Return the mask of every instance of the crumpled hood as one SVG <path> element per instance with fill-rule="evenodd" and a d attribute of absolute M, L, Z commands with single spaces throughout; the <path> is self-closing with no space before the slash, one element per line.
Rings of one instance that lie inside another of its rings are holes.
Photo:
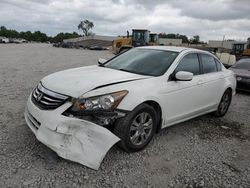
<path fill-rule="evenodd" d="M 113 84 L 119 82 L 148 78 L 150 76 L 145 76 L 126 72 L 94 65 L 95 66 L 89 66 L 71 69 L 54 73 L 45 77 L 41 81 L 44 87 L 53 91 L 63 94 L 71 96 L 76 98 L 85 93 L 97 87 L 109 84 Z"/>

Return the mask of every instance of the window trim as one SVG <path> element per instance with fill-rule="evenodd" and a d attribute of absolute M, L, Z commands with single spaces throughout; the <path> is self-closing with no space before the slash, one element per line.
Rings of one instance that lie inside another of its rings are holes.
<path fill-rule="evenodd" d="M 217 72 L 221 72 L 222 70 L 222 66 L 220 61 L 215 58 L 214 59 L 216 64 L 217 70 Z M 218 64 L 219 62 L 220 66 L 220 71 L 219 69 L 217 65 L 218 65 Z M 215 61 L 218 61 L 218 63 L 217 62 Z"/>
<path fill-rule="evenodd" d="M 217 63 L 215 61 L 215 57 L 212 56 L 212 55 L 205 53 L 198 53 L 199 58 L 201 63 L 201 67 L 202 73 L 200 73 L 204 75 L 205 74 L 218 73 L 219 71 L 217 65 Z M 204 73 L 204 71 L 202 57 L 200 56 L 205 55 L 212 57 L 213 58 L 216 69 L 216 72 L 214 72 Z"/>

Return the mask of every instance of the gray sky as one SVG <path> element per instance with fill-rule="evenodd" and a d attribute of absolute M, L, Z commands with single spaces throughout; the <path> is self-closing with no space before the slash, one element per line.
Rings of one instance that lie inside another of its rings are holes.
<path fill-rule="evenodd" d="M 93 32 L 97 34 L 106 35 L 126 35 L 126 31 L 135 28 L 146 28 L 153 32 L 160 32 L 185 34 L 189 37 L 199 34 L 202 40 L 206 41 L 210 39 L 222 39 L 224 34 L 227 39 L 246 40 L 250 35 L 250 4 L 249 0 L 0 0 L 0 25 L 20 31 L 32 30 L 31 31 L 39 30 L 53 36 L 59 32 L 68 32 L 77 31 L 77 26 L 81 20 L 88 19 L 94 22 L 95 26 Z"/>

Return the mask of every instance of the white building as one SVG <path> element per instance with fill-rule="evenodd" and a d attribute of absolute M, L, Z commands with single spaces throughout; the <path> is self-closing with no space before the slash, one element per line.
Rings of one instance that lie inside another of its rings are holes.
<path fill-rule="evenodd" d="M 233 44 L 236 43 L 238 44 L 241 43 L 246 45 L 246 42 L 244 41 L 227 41 L 213 40 L 209 40 L 208 43 L 208 47 L 217 48 L 221 48 L 232 49 Z"/>
<path fill-rule="evenodd" d="M 166 38 L 159 38 L 159 44 L 171 46 L 171 45 L 174 46 L 181 46 L 182 44 L 182 39 L 178 39 Z"/>

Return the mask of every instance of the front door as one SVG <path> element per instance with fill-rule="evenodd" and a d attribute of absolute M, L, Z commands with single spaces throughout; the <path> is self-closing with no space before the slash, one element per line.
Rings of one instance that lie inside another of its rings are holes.
<path fill-rule="evenodd" d="M 189 117 L 193 116 L 202 110 L 203 102 L 203 94 L 202 86 L 204 81 L 203 79 L 203 75 L 201 75 L 200 64 L 198 56 L 195 52 L 184 56 L 177 66 L 174 72 L 176 73 L 179 71 L 185 71 L 193 73 L 195 75 L 191 81 L 183 81 L 169 80 L 166 84 L 165 92 L 163 92 L 164 100 L 164 106 L 166 109 L 165 119 L 167 119 L 163 126 L 167 126 L 189 118 Z"/>

